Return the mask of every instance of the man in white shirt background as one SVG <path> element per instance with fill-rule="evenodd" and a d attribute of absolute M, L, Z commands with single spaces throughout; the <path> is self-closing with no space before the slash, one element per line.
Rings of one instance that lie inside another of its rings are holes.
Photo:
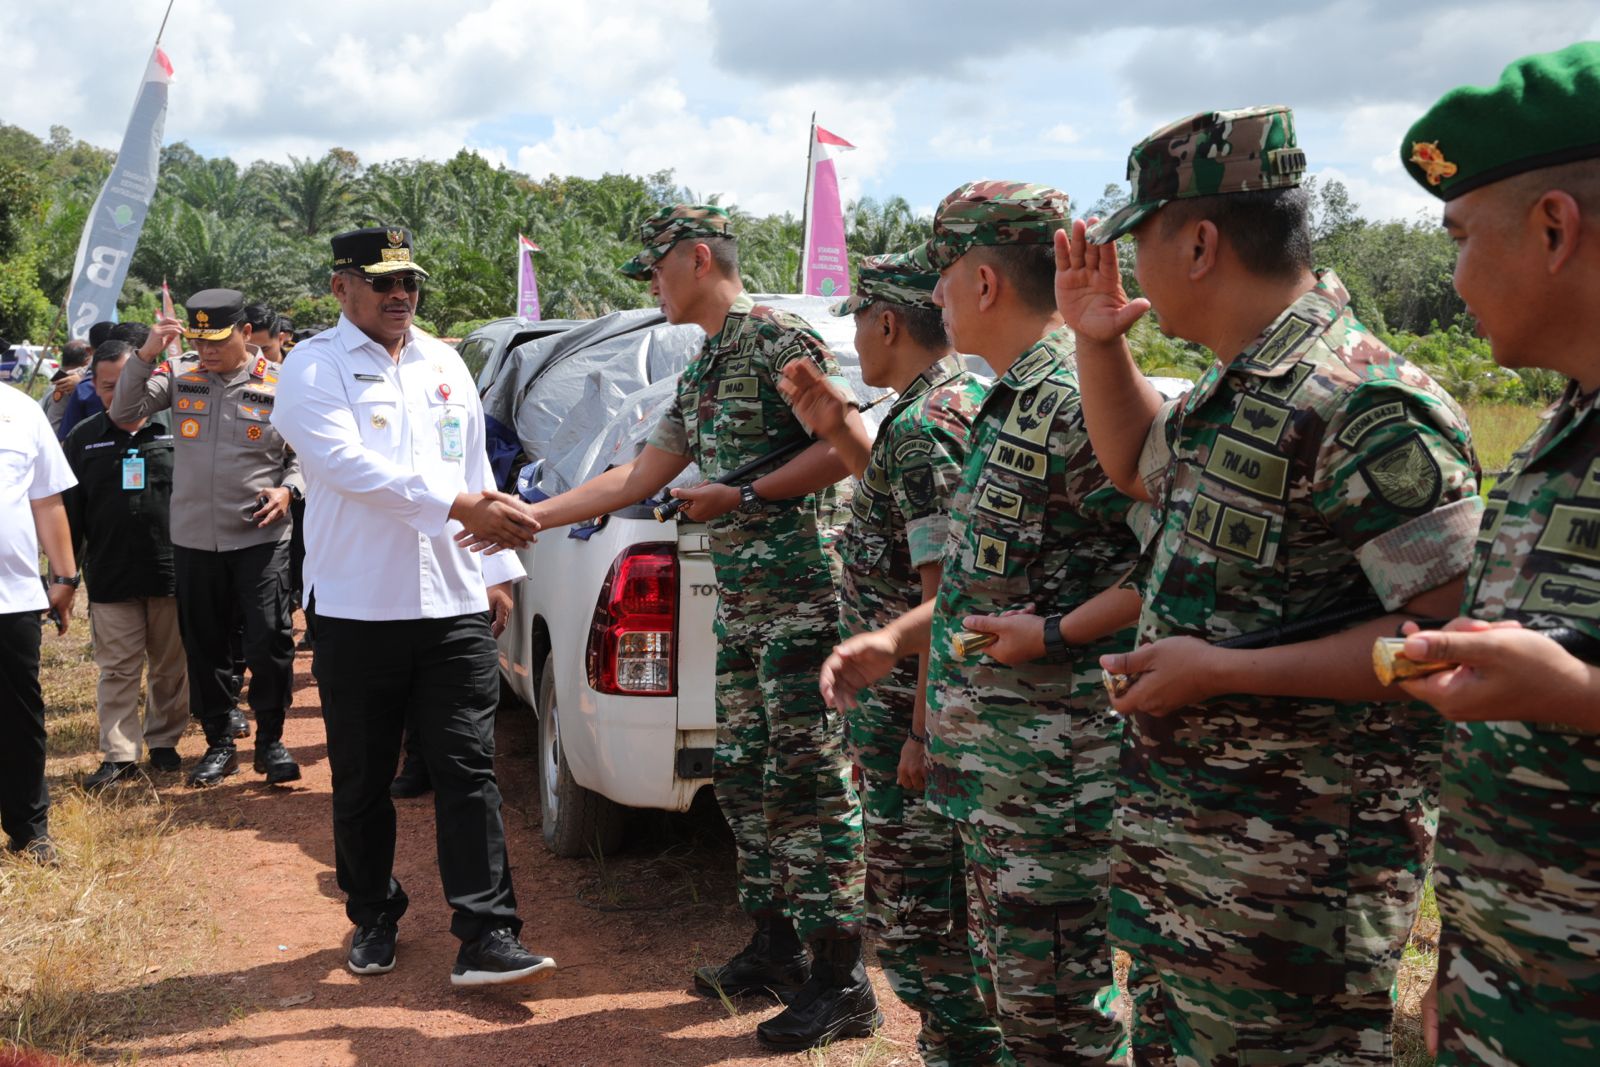
<path fill-rule="evenodd" d="M 48 793 L 45 781 L 46 741 L 43 700 L 39 681 L 40 613 L 48 608 L 54 613 L 58 634 L 66 634 L 79 578 L 73 554 L 69 524 L 61 493 L 77 482 L 40 406 L 19 389 L 0 385 L 0 823 L 11 849 L 47 863 L 56 860 L 48 834 Z M 50 564 L 48 595 L 37 571 L 41 544 Z"/>
<path fill-rule="evenodd" d="M 411 326 L 425 272 L 412 259 L 409 232 L 380 226 L 334 236 L 332 290 L 343 311 L 337 326 L 299 344 L 283 368 L 272 422 L 298 454 L 307 477 L 304 578 L 307 610 L 317 617 L 313 673 L 320 687 L 331 772 L 337 877 L 354 930 L 347 966 L 357 974 L 385 973 L 394 967 L 397 924 L 409 901 L 394 875 L 395 813 L 390 794 L 404 729 L 414 731 L 434 787 L 439 870 L 461 947 L 450 980 L 458 987 L 523 982 L 546 978 L 556 963 L 522 947 L 492 758 L 494 715 L 500 692 L 495 638 L 511 610 L 509 584 L 525 576 L 514 552 L 477 556 L 452 540 L 460 529 L 505 548 L 524 547 L 537 531 L 519 500 L 495 491 L 485 452 L 482 412 L 472 378 L 452 348 Z"/>

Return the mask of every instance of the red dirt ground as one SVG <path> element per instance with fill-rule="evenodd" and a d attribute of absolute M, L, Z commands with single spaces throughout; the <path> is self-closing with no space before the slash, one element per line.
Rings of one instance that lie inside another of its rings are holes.
<path fill-rule="evenodd" d="M 253 740 L 241 741 L 242 772 L 198 802 L 176 796 L 179 846 L 195 899 L 205 902 L 219 931 L 214 948 L 176 976 L 169 967 L 160 981 L 193 1007 L 149 1022 L 137 1038 L 99 1046 L 97 1056 L 144 1065 L 271 1065 L 550 1065 L 554 1067 L 803 1063 L 883 1067 L 917 1063 L 914 1015 L 892 996 L 875 966 L 872 975 L 888 1022 L 877 1041 L 847 1041 L 813 1057 L 765 1053 L 755 1041 L 754 1026 L 777 1009 L 761 1001 L 740 1002 L 738 1015 L 689 992 L 689 973 L 698 963 L 721 960 L 743 945 L 749 931 L 734 902 L 732 844 L 712 804 L 680 817 L 649 813 L 636 821 L 627 852 L 603 861 L 558 859 L 546 852 L 540 836 L 534 722 L 526 707 L 503 706 L 497 732 L 499 774 L 525 944 L 560 964 L 553 978 L 541 985 L 459 994 L 447 982 L 456 949 L 437 876 L 431 797 L 400 802 L 396 873 L 413 901 L 401 928 L 396 971 L 360 979 L 343 968 L 350 930 L 333 875 L 328 766 L 309 652 L 297 655 L 297 694 L 284 739 L 306 775 L 293 788 L 270 790 L 248 769 Z M 191 762 L 204 745 L 192 732 L 180 752 Z"/>

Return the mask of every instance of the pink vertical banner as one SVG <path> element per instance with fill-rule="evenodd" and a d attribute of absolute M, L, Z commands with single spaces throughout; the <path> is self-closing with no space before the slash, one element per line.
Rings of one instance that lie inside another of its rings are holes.
<path fill-rule="evenodd" d="M 518 239 L 518 283 L 517 316 L 528 321 L 538 321 L 541 317 L 541 309 L 533 258 L 533 254 L 542 250 L 534 242 L 519 234 Z"/>
<path fill-rule="evenodd" d="M 855 148 L 852 144 L 819 126 L 813 125 L 809 161 L 811 171 L 805 213 L 807 231 L 804 236 L 802 293 L 839 299 L 850 294 L 849 268 L 843 216 L 835 159 L 837 152 Z"/>

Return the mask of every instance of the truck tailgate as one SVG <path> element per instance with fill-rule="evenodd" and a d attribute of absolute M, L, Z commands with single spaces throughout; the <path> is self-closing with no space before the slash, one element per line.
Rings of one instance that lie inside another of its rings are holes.
<path fill-rule="evenodd" d="M 679 527 L 678 543 L 680 567 L 677 666 L 678 678 L 677 725 L 680 730 L 716 729 L 715 681 L 717 644 L 714 632 L 714 624 L 718 595 L 705 526 L 698 524 L 685 524 Z"/>

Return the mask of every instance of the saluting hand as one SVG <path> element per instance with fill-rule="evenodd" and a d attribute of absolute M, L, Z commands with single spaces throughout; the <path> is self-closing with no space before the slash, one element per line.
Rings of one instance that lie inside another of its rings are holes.
<path fill-rule="evenodd" d="M 852 406 L 841 391 L 823 375 L 820 369 L 809 359 L 797 359 L 786 365 L 777 386 L 795 414 L 814 436 L 826 439 L 844 431 L 848 414 Z"/>
<path fill-rule="evenodd" d="M 471 551 L 492 554 L 503 549 L 522 549 L 533 543 L 540 528 L 529 512 L 528 507 L 518 498 L 492 489 L 481 493 L 459 493 L 448 515 L 462 524 L 463 530 L 456 534 L 454 540 Z"/>
<path fill-rule="evenodd" d="M 858 693 L 888 675 L 902 656 L 893 637 L 881 631 L 871 631 L 853 636 L 836 646 L 824 664 L 819 678 L 819 687 L 825 703 L 839 711 L 849 711 L 856 707 Z"/>
<path fill-rule="evenodd" d="M 1226 650 L 1219 650 L 1196 637 L 1168 637 L 1140 647 L 1130 652 L 1100 656 L 1101 668 L 1112 673 L 1138 676 L 1135 682 L 1122 697 L 1112 700 L 1112 707 L 1119 713 L 1140 713 L 1157 716 L 1164 716 L 1220 695 L 1210 680 L 1210 669 L 1217 657 L 1229 654 Z"/>
<path fill-rule="evenodd" d="M 182 335 L 185 326 L 179 320 L 158 314 L 150 333 L 138 352 L 139 357 L 148 363 L 155 363 L 170 345 Z"/>
<path fill-rule="evenodd" d="M 1548 722 L 1587 727 L 1597 726 L 1594 691 L 1600 673 L 1547 637 L 1510 620 L 1492 622 L 1458 617 L 1436 631 L 1420 631 L 1414 623 L 1405 623 L 1405 658 L 1420 661 L 1439 661 L 1459 664 L 1453 669 L 1399 683 L 1410 696 L 1428 702 L 1448 719 L 1461 722 L 1510 720 Z"/>
<path fill-rule="evenodd" d="M 1057 308 L 1067 325 L 1083 340 L 1102 343 L 1114 342 L 1124 335 L 1151 306 L 1147 298 L 1129 299 L 1123 287 L 1115 242 L 1099 245 L 1090 244 L 1086 238 L 1087 223 L 1077 219 L 1072 225 L 1070 238 L 1065 230 L 1056 232 L 1054 239 L 1056 267 L 1055 290 Z"/>
<path fill-rule="evenodd" d="M 740 492 L 736 487 L 712 482 L 707 482 L 690 488 L 671 490 L 671 496 L 686 501 L 681 513 L 691 521 L 705 522 L 719 517 L 733 510 L 740 503 Z"/>

